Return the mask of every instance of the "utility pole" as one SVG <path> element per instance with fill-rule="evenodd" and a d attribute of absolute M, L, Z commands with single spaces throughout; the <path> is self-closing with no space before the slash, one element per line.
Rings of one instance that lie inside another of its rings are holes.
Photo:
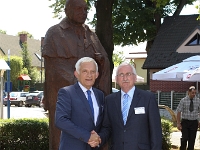
<path fill-rule="evenodd" d="M 10 70 L 7 70 L 7 117 L 9 120 L 10 116 Z M 10 48 L 8 51 L 8 63 L 7 61 L 9 68 L 10 66 Z"/>
<path fill-rule="evenodd" d="M 42 82 L 42 61 L 43 63 L 42 55 L 42 51 L 43 47 L 44 37 L 41 37 L 41 61 L 40 59 L 41 63 L 40 69 L 41 77 L 41 84 Z"/>

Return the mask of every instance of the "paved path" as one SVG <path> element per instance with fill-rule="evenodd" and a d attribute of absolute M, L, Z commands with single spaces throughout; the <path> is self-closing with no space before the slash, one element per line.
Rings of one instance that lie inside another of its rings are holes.
<path fill-rule="evenodd" d="M 180 144 L 181 132 L 173 132 L 171 135 L 171 141 L 172 145 L 174 145 L 180 147 Z M 197 134 L 195 144 L 195 150 L 200 150 L 200 131 L 198 131 Z"/>

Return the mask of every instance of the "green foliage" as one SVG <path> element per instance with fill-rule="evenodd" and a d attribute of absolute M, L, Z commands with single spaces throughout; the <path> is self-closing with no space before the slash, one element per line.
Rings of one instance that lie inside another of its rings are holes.
<path fill-rule="evenodd" d="M 33 67 L 30 75 L 31 79 L 31 85 L 33 86 L 36 84 L 34 83 L 39 83 L 40 81 L 40 71 L 38 71 L 36 67 Z M 44 79 L 43 80 L 44 82 Z"/>
<path fill-rule="evenodd" d="M 62 15 L 64 11 L 65 5 L 66 0 L 57 0 L 57 1 L 48 7 L 53 8 L 54 18 L 59 18 L 60 19 L 66 17 Z M 91 4 L 94 3 L 92 0 L 86 0 L 87 4 L 88 4 L 88 8 L 91 8 Z M 50 0 L 48 1 L 52 1 L 54 0 Z"/>
<path fill-rule="evenodd" d="M 6 34 L 6 31 L 5 30 L 1 30 L 0 28 L 0 33 L 5 34 Z"/>
<path fill-rule="evenodd" d="M 48 120 L 49 119 L 46 118 L 42 119 L 1 119 L 0 122 L 0 149 L 3 150 L 14 150 L 12 149 L 21 150 L 45 150 L 49 149 L 49 133 Z"/>
<path fill-rule="evenodd" d="M 25 41 L 23 44 L 22 42 L 22 54 L 23 64 L 23 68 L 27 68 L 29 74 L 31 74 L 31 58 L 30 58 L 28 49 L 27 44 Z"/>
<path fill-rule="evenodd" d="M 27 149 L 31 150 L 42 149 L 48 149 L 49 144 L 49 133 L 48 120 L 49 119 L 46 118 L 42 119 L 0 119 L 0 149 L 3 150 L 13 150 L 13 148 L 23 150 L 27 150 Z M 162 130 L 162 141 L 163 139 L 162 146 L 162 150 L 170 150 L 171 146 L 170 137 L 172 131 L 173 125 L 169 120 L 166 120 L 162 118 L 161 120 Z"/>
<path fill-rule="evenodd" d="M 28 73 L 28 69 L 27 68 L 23 68 L 21 72 L 21 74 L 26 74 L 27 76 Z"/>
<path fill-rule="evenodd" d="M 124 55 L 123 57 L 123 52 L 121 51 L 119 52 L 113 53 L 112 59 L 115 67 L 119 66 L 125 59 Z"/>
<path fill-rule="evenodd" d="M 173 123 L 168 120 L 162 118 L 161 120 L 162 130 L 162 150 L 170 150 L 171 146 L 171 143 L 170 138 L 173 126 Z"/>
<path fill-rule="evenodd" d="M 113 19 L 113 40 L 115 45 L 120 45 L 120 43 L 123 47 L 125 45 L 136 44 L 136 45 L 141 42 L 153 40 L 156 36 L 155 14 L 157 14 L 162 18 L 166 16 L 168 16 L 174 13 L 176 9 L 180 2 L 180 0 L 149 0 L 145 1 L 133 0 L 129 1 L 121 0 L 115 0 L 114 2 L 112 15 L 113 13 L 112 21 Z M 64 11 L 65 0 L 58 0 L 50 6 L 50 7 L 54 9 L 53 14 L 54 12 L 55 17 L 62 18 L 61 12 L 65 12 Z M 94 5 L 94 1 L 90 0 L 87 1 L 89 8 L 93 3 Z M 90 23 L 94 26 L 95 26 L 96 22 L 96 18 L 94 18 Z M 185 3 L 188 4 L 193 4 L 191 3 L 197 0 L 189 0 Z M 96 17 L 96 15 L 93 16 Z"/>
<path fill-rule="evenodd" d="M 21 57 L 15 56 L 10 56 L 10 69 L 11 67 L 10 74 L 10 79 L 12 83 L 12 88 L 13 90 L 17 90 L 18 88 L 18 83 L 17 79 L 21 73 L 22 72 L 23 62 Z M 7 72 L 5 72 L 4 77 L 4 79 L 7 79 Z M 7 57 L 4 57 L 4 60 L 7 61 L 8 61 Z"/>
<path fill-rule="evenodd" d="M 33 39 L 34 39 L 33 35 L 26 31 L 20 31 L 22 32 L 18 32 L 18 36 L 21 34 L 27 34 L 27 37 Z"/>

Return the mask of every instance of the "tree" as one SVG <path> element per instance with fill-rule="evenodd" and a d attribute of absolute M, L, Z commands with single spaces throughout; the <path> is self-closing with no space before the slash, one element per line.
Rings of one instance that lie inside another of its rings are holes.
<path fill-rule="evenodd" d="M 27 37 L 31 39 L 35 38 L 33 36 L 33 35 L 26 31 L 21 31 L 20 33 L 19 31 L 17 35 L 19 36 L 21 34 L 27 34 Z"/>
<path fill-rule="evenodd" d="M 23 62 L 21 57 L 15 56 L 10 56 L 10 70 L 11 68 L 10 73 L 10 79 L 12 83 L 12 89 L 13 91 L 17 91 L 19 90 L 18 87 L 18 81 L 17 79 L 21 73 L 23 69 L 22 70 L 23 66 Z M 7 74 L 5 71 L 4 77 L 6 80 Z M 7 61 L 7 57 L 4 57 L 4 60 Z"/>
<path fill-rule="evenodd" d="M 121 51 L 113 53 L 112 60 L 114 64 L 114 68 L 115 67 L 119 66 L 123 61 L 124 63 L 125 57 L 123 55 L 123 51 Z"/>
<path fill-rule="evenodd" d="M 159 29 L 161 25 L 161 19 L 166 16 L 172 15 L 179 15 L 183 7 L 188 4 L 193 4 L 191 3 L 197 0 L 148 0 L 144 1 L 136 0 L 98 0 L 95 2 L 91 0 L 86 1 L 91 5 L 95 3 L 96 10 L 96 14 L 94 19 L 91 23 L 96 26 L 96 33 L 100 40 L 108 55 L 110 62 L 112 62 L 112 56 L 114 48 L 113 45 L 120 45 L 125 46 L 123 45 L 137 44 L 141 42 L 147 41 L 146 49 L 148 53 Z M 50 6 L 54 9 L 54 13 L 56 17 L 63 17 L 59 13 L 64 11 L 65 0 L 59 0 Z M 111 65 L 111 71 L 113 66 Z"/>
<path fill-rule="evenodd" d="M 5 30 L 1 30 L 0 28 L 0 33 L 5 34 L 6 34 L 6 31 Z"/>
<path fill-rule="evenodd" d="M 23 42 L 21 46 L 22 50 L 22 56 L 23 64 L 23 68 L 27 68 L 28 72 L 28 74 L 31 74 L 31 70 L 32 72 L 31 67 L 31 58 L 30 58 L 27 46 L 27 42 L 24 42 L 24 44 Z"/>

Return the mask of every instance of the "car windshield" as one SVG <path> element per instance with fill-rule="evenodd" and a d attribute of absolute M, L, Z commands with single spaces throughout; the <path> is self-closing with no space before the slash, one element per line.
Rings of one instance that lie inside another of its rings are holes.
<path fill-rule="evenodd" d="M 35 93 L 30 93 L 26 96 L 32 96 L 30 95 L 34 96 L 38 95 L 42 92 L 39 93 L 37 92 Z"/>
<path fill-rule="evenodd" d="M 13 97 L 17 97 L 18 93 L 12 93 L 11 91 L 10 96 Z"/>

